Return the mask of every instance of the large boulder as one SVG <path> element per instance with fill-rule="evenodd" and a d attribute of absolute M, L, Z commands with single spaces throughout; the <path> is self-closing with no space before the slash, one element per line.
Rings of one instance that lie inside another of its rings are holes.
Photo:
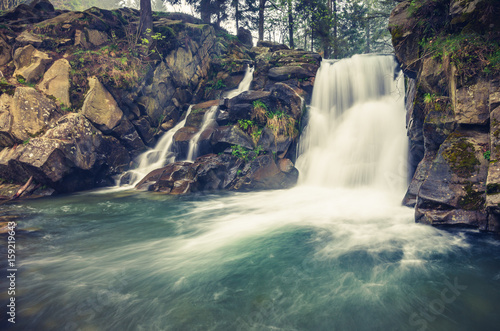
<path fill-rule="evenodd" d="M 291 187 L 297 182 L 298 172 L 290 161 L 280 161 L 278 166 L 271 155 L 264 155 L 258 156 L 246 162 L 234 156 L 226 154 L 209 154 L 198 158 L 193 162 L 178 162 L 170 164 L 163 168 L 153 171 L 137 184 L 136 188 L 140 190 L 146 190 L 171 194 L 184 194 L 199 191 L 222 190 L 220 189 L 245 191 L 255 189 L 278 189 Z"/>
<path fill-rule="evenodd" d="M 12 48 L 11 47 L 3 37 L 1 33 L 0 35 L 0 66 L 2 66 L 10 62 L 12 58 L 11 53 Z"/>
<path fill-rule="evenodd" d="M 110 175 L 124 170 L 130 161 L 127 151 L 115 138 L 103 136 L 85 117 L 80 114 L 70 113 L 60 118 L 53 129 L 48 130 L 46 134 L 38 138 L 31 139 L 29 143 L 15 148 L 4 148 L 0 153 L 0 177 L 9 179 L 18 182 L 23 182 L 28 178 L 32 176 L 37 183 L 50 186 L 60 192 L 71 192 L 90 188 L 104 184 L 109 184 Z"/>
<path fill-rule="evenodd" d="M 50 62 L 51 58 L 46 53 L 39 51 L 31 45 L 26 46 L 21 48 L 16 49 L 14 56 L 14 62 L 15 68 L 14 77 L 21 76 L 29 83 L 34 83 L 38 81 L 44 74 L 46 65 Z"/>
<path fill-rule="evenodd" d="M 89 77 L 89 90 L 85 99 L 81 112 L 88 119 L 99 129 L 105 133 L 111 132 L 119 123 L 123 117 L 123 113 L 114 98 L 100 82 L 97 77 Z"/>
<path fill-rule="evenodd" d="M 69 63 L 66 59 L 59 59 L 50 67 L 44 75 L 42 82 L 38 86 L 39 90 L 46 94 L 54 96 L 59 102 L 69 107 L 71 106 L 69 91 L 70 87 L 69 74 L 71 67 Z"/>
<path fill-rule="evenodd" d="M 416 208 L 416 221 L 434 225 L 447 224 L 458 224 L 478 227 L 483 230 L 487 229 L 487 214 L 485 208 L 485 185 L 487 174 L 488 162 L 483 156 L 483 150 L 489 143 L 488 135 L 472 131 L 452 133 L 441 146 L 438 153 L 429 170 L 427 178 L 423 182 L 419 190 Z"/>
<path fill-rule="evenodd" d="M 12 119 L 11 124 L 10 132 L 17 142 L 27 141 L 31 138 L 36 137 L 44 133 L 48 128 L 52 126 L 54 121 L 62 115 L 54 102 L 33 88 L 29 87 L 18 87 L 15 91 L 14 95 L 10 100 L 9 112 Z M 5 107 L 9 102 L 9 100 L 5 100 Z"/>

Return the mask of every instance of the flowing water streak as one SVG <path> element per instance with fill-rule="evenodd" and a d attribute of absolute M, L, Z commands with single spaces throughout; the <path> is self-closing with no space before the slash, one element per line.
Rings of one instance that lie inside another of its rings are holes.
<path fill-rule="evenodd" d="M 190 106 L 184 119 L 163 135 L 156 145 L 155 148 L 144 153 L 139 156 L 139 166 L 135 169 L 127 171 L 124 175 L 128 173 L 131 177 L 129 181 L 130 186 L 134 187 L 141 179 L 153 170 L 163 167 L 167 163 L 174 162 L 175 156 L 171 155 L 172 153 L 171 149 L 173 144 L 173 137 L 178 130 L 184 126 L 188 117 L 191 112 L 192 106 Z M 118 184 L 120 181 L 122 175 L 118 181 Z"/>
<path fill-rule="evenodd" d="M 189 142 L 189 148 L 187 157 L 187 161 L 193 161 L 198 156 L 199 148 L 199 140 L 203 132 L 210 126 L 214 124 L 216 115 L 219 106 L 212 106 L 204 115 L 202 125 L 199 131 L 193 136 Z"/>
<path fill-rule="evenodd" d="M 227 99 L 231 99 L 235 97 L 243 92 L 247 91 L 250 89 L 251 83 L 253 79 L 253 75 L 255 68 L 253 67 L 248 66 L 243 79 L 238 86 L 238 88 L 229 92 L 226 96 Z"/>
<path fill-rule="evenodd" d="M 193 161 L 198 156 L 199 148 L 199 139 L 202 134 L 208 127 L 214 123 L 218 107 L 219 106 L 214 106 L 205 113 L 203 120 L 202 125 L 200 129 L 191 139 L 189 143 L 189 148 L 187 156 L 187 161 Z M 249 90 L 253 78 L 254 68 L 249 66 L 248 67 L 242 80 L 239 84 L 237 89 L 230 91 L 225 98 L 229 99 L 233 98 L 242 93 Z"/>
<path fill-rule="evenodd" d="M 403 80 L 401 74 L 394 76 L 396 65 L 393 56 L 358 56 L 338 61 L 323 61 L 316 78 L 308 124 L 301 138 L 297 166 L 301 174 L 300 184 L 336 187 L 354 187 L 365 186 L 388 190 L 394 190 L 401 195 L 404 191 L 406 183 L 406 143 Z"/>

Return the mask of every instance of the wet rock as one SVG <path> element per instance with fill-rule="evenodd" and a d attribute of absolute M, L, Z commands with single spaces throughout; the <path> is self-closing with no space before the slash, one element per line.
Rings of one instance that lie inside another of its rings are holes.
<path fill-rule="evenodd" d="M 278 81 L 283 81 L 291 79 L 302 79 L 311 77 L 311 72 L 299 66 L 284 66 L 282 67 L 275 67 L 270 69 L 268 75 L 270 79 Z"/>
<path fill-rule="evenodd" d="M 238 145 L 244 147 L 248 149 L 252 149 L 255 147 L 252 138 L 244 132 L 237 126 L 233 125 L 234 126 L 223 126 L 216 129 L 212 137 L 212 144 L 214 153 L 220 153 L 234 145 Z"/>
<path fill-rule="evenodd" d="M 132 122 L 143 141 L 146 145 L 151 146 L 152 146 L 155 140 L 154 139 L 155 132 L 156 130 L 152 128 L 149 122 L 145 116 L 143 116 L 137 120 Z M 163 123 L 162 125 L 162 130 L 163 128 Z"/>
<path fill-rule="evenodd" d="M 487 214 L 485 208 L 485 185 L 488 168 L 488 162 L 483 156 L 483 151 L 488 145 L 488 135 L 472 131 L 466 131 L 452 133 L 441 146 L 435 159 L 429 169 L 428 176 L 423 182 L 418 193 L 416 208 L 416 220 L 423 223 L 436 225 L 443 224 L 458 224 L 478 227 L 482 229 L 487 229 Z"/>

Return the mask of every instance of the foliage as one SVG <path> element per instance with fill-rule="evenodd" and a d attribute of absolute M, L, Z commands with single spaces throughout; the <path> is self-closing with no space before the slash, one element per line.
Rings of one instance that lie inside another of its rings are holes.
<path fill-rule="evenodd" d="M 254 150 L 250 150 L 240 145 L 232 145 L 231 147 L 232 151 L 232 155 L 245 162 L 247 162 L 255 160 L 264 150 L 262 146 L 257 146 Z"/>
<path fill-rule="evenodd" d="M 441 34 L 428 39 L 424 38 L 420 43 L 425 53 L 435 58 L 443 59 L 448 58 L 455 65 L 464 85 L 469 82 L 471 78 L 479 74 L 491 75 L 500 71 L 500 43 L 489 41 L 483 36 L 476 33 L 460 33 L 458 34 Z"/>
<path fill-rule="evenodd" d="M 491 155 L 491 151 L 487 151 L 483 153 L 483 155 L 486 160 L 490 161 Z"/>
<path fill-rule="evenodd" d="M 295 119 L 282 111 L 283 110 L 278 110 L 275 112 L 266 112 L 267 122 L 266 126 L 270 128 L 275 136 L 282 135 L 292 138 L 296 138 L 298 135 L 297 123 Z"/>

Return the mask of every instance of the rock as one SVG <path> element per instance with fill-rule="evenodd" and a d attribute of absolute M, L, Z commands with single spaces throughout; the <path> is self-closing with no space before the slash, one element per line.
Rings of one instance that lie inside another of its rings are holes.
<path fill-rule="evenodd" d="M 198 131 L 198 128 L 194 127 L 185 126 L 177 131 L 173 137 L 173 152 L 176 153 L 176 159 L 186 159 L 188 154 L 189 146 L 190 141 Z"/>
<path fill-rule="evenodd" d="M 53 5 L 47 0 L 35 0 L 30 3 L 30 7 L 38 11 L 49 12 L 54 12 L 55 10 Z"/>
<path fill-rule="evenodd" d="M 38 37 L 27 31 L 23 31 L 16 39 L 16 43 L 17 42 L 22 45 L 32 45 L 36 47 L 38 47 L 43 43 L 42 39 Z"/>
<path fill-rule="evenodd" d="M 156 130 L 152 128 L 149 122 L 145 116 L 143 116 L 137 120 L 132 122 L 143 141 L 146 145 L 151 146 L 153 145 L 155 140 L 154 139 L 155 132 Z M 163 128 L 163 123 L 162 125 L 162 130 Z M 173 128 L 173 123 L 172 126 Z"/>
<path fill-rule="evenodd" d="M 251 137 L 244 132 L 237 126 L 233 125 L 234 126 L 223 126 L 216 129 L 212 137 L 212 141 L 213 149 L 214 153 L 219 153 L 234 145 L 238 145 L 248 149 L 254 149 L 254 143 Z"/>
<path fill-rule="evenodd" d="M 295 184 L 298 177 L 298 171 L 292 166 L 286 173 L 279 170 L 271 155 L 259 156 L 246 164 L 241 160 L 233 156 L 225 154 L 217 155 L 213 153 L 199 157 L 193 162 L 176 162 L 151 172 L 135 187 L 140 190 L 146 190 L 171 194 L 184 194 L 199 191 L 206 191 L 226 189 L 233 190 L 272 189 L 287 188 Z"/>
<path fill-rule="evenodd" d="M 262 130 L 261 135 L 257 144 L 257 145 L 262 147 L 264 150 L 269 151 L 275 153 L 279 156 L 283 157 L 287 152 L 292 143 L 293 139 L 289 137 L 286 137 L 282 135 L 276 135 L 270 128 L 266 127 Z"/>
<path fill-rule="evenodd" d="M 108 133 L 119 124 L 123 116 L 123 113 L 113 97 L 99 81 L 97 77 L 89 77 L 89 90 L 85 98 L 81 113 L 93 123 L 98 128 L 105 133 Z"/>
<path fill-rule="evenodd" d="M 303 101 L 301 97 L 297 94 L 295 90 L 288 85 L 281 83 L 277 83 L 273 85 L 270 91 L 272 96 L 278 100 L 279 100 L 279 108 L 285 111 L 285 113 L 293 117 L 294 119 L 299 120 L 302 115 L 302 105 Z"/>
<path fill-rule="evenodd" d="M 273 52 L 280 50 L 288 50 L 289 48 L 287 45 L 281 44 L 275 42 L 267 41 L 260 41 L 257 43 L 257 47 L 264 47 L 269 48 L 270 51 Z"/>
<path fill-rule="evenodd" d="M 482 229 L 487 229 L 487 214 L 485 208 L 485 184 L 488 166 L 488 161 L 484 159 L 483 154 L 484 147 L 488 145 L 488 136 L 474 131 L 465 131 L 452 133 L 441 146 L 435 159 L 429 169 L 428 176 L 423 182 L 418 193 L 416 208 L 416 221 L 428 224 L 438 225 L 443 224 L 457 224 L 478 227 Z"/>
<path fill-rule="evenodd" d="M 253 46 L 253 38 L 250 31 L 249 30 L 242 27 L 239 27 L 237 32 L 237 36 L 241 43 L 245 46 L 249 48 L 252 48 Z"/>
<path fill-rule="evenodd" d="M 271 155 L 263 155 L 256 158 L 245 166 L 242 172 L 243 176 L 238 178 L 232 189 L 239 190 L 270 189 L 275 189 L 288 188 L 296 184 L 298 177 L 298 172 L 295 168 L 295 172 L 291 170 L 287 173 L 281 172 L 274 161 Z"/>
<path fill-rule="evenodd" d="M 89 29 L 85 29 L 85 35 L 87 36 L 86 40 L 95 46 L 100 46 L 108 42 L 108 38 L 106 33 L 97 30 Z"/>
<path fill-rule="evenodd" d="M 20 146 L 14 149 L 5 147 L 0 153 L 0 176 L 19 182 L 23 182 L 25 178 L 33 176 L 36 182 L 53 188 L 60 192 L 71 192 L 95 187 L 112 174 L 122 171 L 130 161 L 127 151 L 112 137 L 105 137 L 81 114 L 70 113 L 60 118 L 53 129 L 48 130 L 46 134 L 41 137 L 32 139 L 28 144 Z"/>
<path fill-rule="evenodd" d="M 112 134 L 114 137 L 118 138 L 120 142 L 133 156 L 137 156 L 140 152 L 145 150 L 147 148 L 135 128 L 129 120 L 125 118 L 121 120 L 117 126 L 113 129 Z"/>
<path fill-rule="evenodd" d="M 457 89 L 454 107 L 456 115 L 456 119 L 459 124 L 470 124 L 485 125 L 488 123 L 490 115 L 489 106 L 489 82 L 481 80 L 479 82 L 471 86 L 467 86 Z"/>
<path fill-rule="evenodd" d="M 16 69 L 13 75 L 14 77 L 21 76 L 29 83 L 34 83 L 40 79 L 44 73 L 46 64 L 50 62 L 51 58 L 45 53 L 41 52 L 37 50 L 31 45 L 24 46 L 26 47 L 16 49 L 14 56 L 14 62 Z"/>
<path fill-rule="evenodd" d="M 10 113 L 10 108 L 12 101 L 12 97 L 6 94 L 2 94 L 0 97 L 0 147 L 9 147 L 14 145 L 18 141 L 13 135 L 11 131 L 12 129 L 12 117 Z"/>
<path fill-rule="evenodd" d="M 69 76 L 69 72 L 71 68 L 69 62 L 65 59 L 59 59 L 50 67 L 44 75 L 42 81 L 37 87 L 45 94 L 54 96 L 58 101 L 67 106 L 71 107 L 69 92 L 70 87 Z"/>
<path fill-rule="evenodd" d="M 2 66 L 10 62 L 12 58 L 11 53 L 12 48 L 11 47 L 2 36 L 0 33 L 0 66 Z"/>
<path fill-rule="evenodd" d="M 284 66 L 282 67 L 274 67 L 270 69 L 268 75 L 270 79 L 277 81 L 283 81 L 291 79 L 302 79 L 311 77 L 311 73 L 307 70 L 299 66 Z"/>
<path fill-rule="evenodd" d="M 85 49 L 88 48 L 88 45 L 86 37 L 82 30 L 77 30 L 75 31 L 74 40 L 74 45 L 76 46 L 80 46 Z"/>
<path fill-rule="evenodd" d="M 405 74 L 411 78 L 416 78 L 421 66 L 419 45 L 420 37 L 416 28 L 417 24 L 417 19 L 413 16 L 409 14 L 408 9 L 410 6 L 410 1 L 403 1 L 398 4 L 392 12 L 389 19 L 389 30 L 392 36 L 392 43 L 396 51 L 396 56 L 401 65 Z"/>
<path fill-rule="evenodd" d="M 29 87 L 18 87 L 16 90 L 11 102 L 9 111 L 12 118 L 11 135 L 16 138 L 17 142 L 21 142 L 40 135 L 46 131 L 62 114 L 58 111 L 55 103 L 34 89 Z"/>

